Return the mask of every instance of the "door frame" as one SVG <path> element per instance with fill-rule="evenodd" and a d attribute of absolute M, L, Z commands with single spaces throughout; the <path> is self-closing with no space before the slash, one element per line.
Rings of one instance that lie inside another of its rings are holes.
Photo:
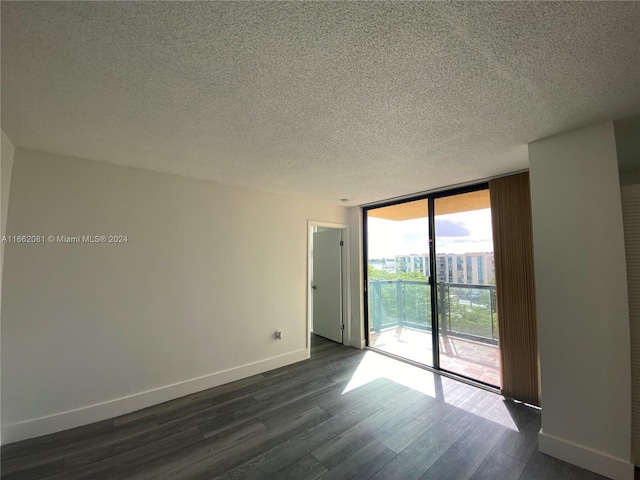
<path fill-rule="evenodd" d="M 342 338 L 342 343 L 347 346 L 350 345 L 351 333 L 352 329 L 351 324 L 351 287 L 350 283 L 351 276 L 349 267 L 351 263 L 350 252 L 350 229 L 349 225 L 345 224 L 308 220 L 307 225 L 307 316 L 306 347 L 308 355 L 310 357 L 311 337 L 311 332 L 313 317 L 313 292 L 312 288 L 313 270 L 313 234 L 317 227 L 334 229 L 342 231 L 342 239 L 344 243 L 342 253 L 342 319 L 344 327 Z"/>

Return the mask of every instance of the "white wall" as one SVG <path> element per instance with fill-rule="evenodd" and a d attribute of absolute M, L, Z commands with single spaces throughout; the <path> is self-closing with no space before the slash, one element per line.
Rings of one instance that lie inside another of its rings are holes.
<path fill-rule="evenodd" d="M 640 462 L 640 184 L 621 186 L 623 216 L 625 231 L 625 241 L 627 268 L 629 306 L 630 322 L 631 356 L 632 417 L 632 457 L 636 462 Z"/>
<path fill-rule="evenodd" d="M 1 136 L 0 143 L 1 152 L 0 157 L 0 189 L 1 207 L 0 214 L 1 236 L 5 236 L 8 209 L 11 178 L 15 149 L 14 145 L 2 129 L 0 132 Z M 2 289 L 2 283 L 4 256 L 4 250 L 5 244 L 0 245 L 0 293 Z M 0 444 L 2 444 L 2 435 L 0 430 Z M 1 301 L 0 303 L 0 313 L 1 311 Z M 0 418 L 1 416 L 1 407 L 0 409 Z M 0 362 L 0 370 L 1 368 L 1 360 Z M 1 396 L 1 388 L 0 390 L 0 398 Z"/>
<path fill-rule="evenodd" d="M 530 143 L 529 148 L 539 346 L 541 370 L 542 411 L 541 451 L 615 479 L 633 479 L 633 469 L 630 461 L 630 383 L 629 318 L 621 202 L 613 123 L 608 123 Z"/>
<path fill-rule="evenodd" d="M 351 207 L 349 211 L 351 254 L 350 258 L 351 264 L 351 273 L 350 277 L 351 285 L 351 334 L 350 345 L 359 348 L 365 348 L 364 316 L 363 295 L 363 262 L 362 247 L 363 243 L 362 214 L 362 207 Z"/>
<path fill-rule="evenodd" d="M 2 129 L 0 130 L 1 134 L 1 143 L 0 141 L 1 153 L 0 182 L 1 212 L 1 231 L 3 237 L 5 235 L 9 200 L 10 187 L 15 149 L 14 145 Z M 4 244 L 2 250 L 2 255 L 4 255 Z"/>
<path fill-rule="evenodd" d="M 9 234 L 74 235 L 128 235 L 128 244 L 11 244 L 6 247 L 2 329 L 2 422 L 5 441 L 12 441 L 106 418 L 306 358 L 307 220 L 348 223 L 347 208 L 235 188 L 173 176 L 20 149 L 16 149 L 8 230 Z M 274 331 L 283 331 L 283 340 L 274 340 Z"/>
<path fill-rule="evenodd" d="M 636 115 L 614 121 L 614 126 L 620 181 L 621 185 L 640 184 L 640 115 Z"/>

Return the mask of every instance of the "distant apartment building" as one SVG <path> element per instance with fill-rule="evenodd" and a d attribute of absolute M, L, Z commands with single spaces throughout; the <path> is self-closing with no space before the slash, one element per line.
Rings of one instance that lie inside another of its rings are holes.
<path fill-rule="evenodd" d="M 429 258 L 428 254 L 411 254 L 409 255 L 396 255 L 395 259 L 396 273 L 415 272 L 420 272 L 429 277 Z"/>
<path fill-rule="evenodd" d="M 436 258 L 437 278 L 439 282 L 467 284 L 493 284 L 495 279 L 495 266 L 493 253 L 482 252 L 482 253 L 448 254 L 438 254 Z M 396 255 L 395 260 L 395 273 L 414 272 L 420 272 L 429 277 L 429 254 L 411 254 L 409 255 Z"/>

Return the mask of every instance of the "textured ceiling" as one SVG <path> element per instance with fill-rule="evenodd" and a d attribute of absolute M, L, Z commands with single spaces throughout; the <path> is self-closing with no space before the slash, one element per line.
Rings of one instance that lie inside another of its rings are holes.
<path fill-rule="evenodd" d="M 635 2 L 408 3 L 136 2 L 2 2 L 2 129 L 19 146 L 271 191 L 307 196 L 338 203 L 342 197 L 359 204 L 482 178 L 528 167 L 526 143 L 563 131 L 640 112 L 640 4 Z"/>

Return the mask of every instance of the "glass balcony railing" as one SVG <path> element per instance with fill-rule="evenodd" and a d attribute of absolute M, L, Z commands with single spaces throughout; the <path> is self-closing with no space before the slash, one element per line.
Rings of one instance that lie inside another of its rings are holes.
<path fill-rule="evenodd" d="M 437 296 L 440 334 L 463 337 L 497 346 L 498 338 L 496 302 L 496 286 L 490 285 L 462 284 L 439 282 Z M 427 281 L 397 280 L 374 280 L 369 282 L 369 314 L 371 331 L 377 331 L 396 326 L 403 326 L 426 330 L 432 330 L 430 286 Z"/>

